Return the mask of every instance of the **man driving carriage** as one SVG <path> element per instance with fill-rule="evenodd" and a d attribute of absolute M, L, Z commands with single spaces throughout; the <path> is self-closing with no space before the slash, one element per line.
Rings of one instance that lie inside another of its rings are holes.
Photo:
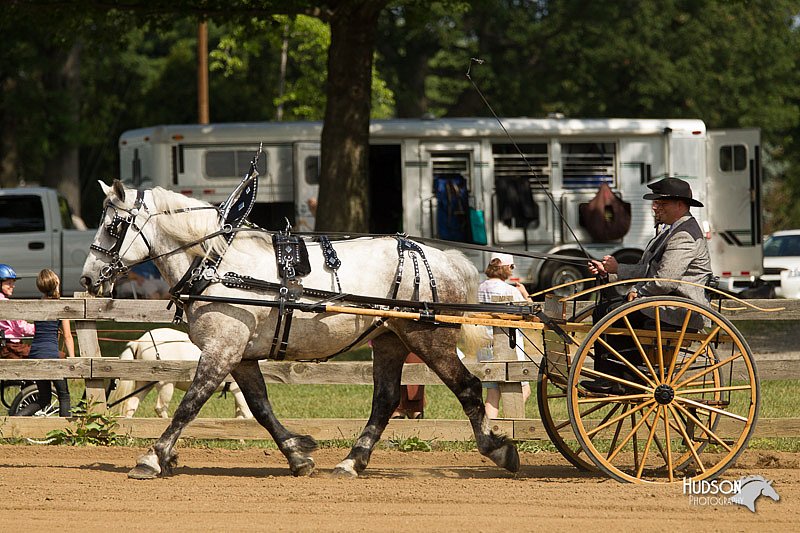
<path fill-rule="evenodd" d="M 624 294 L 601 301 L 594 316 L 595 322 L 614 308 L 638 298 L 650 296 L 680 296 L 707 306 L 708 301 L 704 286 L 712 276 L 710 256 L 706 239 L 697 221 L 690 213 L 690 207 L 703 207 L 702 203 L 693 198 L 691 187 L 686 181 L 671 176 L 648 185 L 652 192 L 644 195 L 644 199 L 651 200 L 656 226 L 656 235 L 648 244 L 639 262 L 635 264 L 621 264 L 612 256 L 605 256 L 602 261 L 590 260 L 588 267 L 591 273 L 612 282 L 620 280 L 640 278 L 653 278 L 649 281 L 637 282 L 627 288 Z M 625 368 L 607 353 L 597 353 L 595 367 L 598 371 L 617 376 L 623 375 Z M 604 393 L 620 393 L 620 386 L 607 380 L 585 381 L 584 386 L 590 391 Z M 660 321 L 667 326 L 680 327 L 685 317 L 682 310 L 665 308 L 660 313 Z M 632 326 L 650 329 L 655 327 L 653 312 L 649 310 L 628 315 Z M 629 361 L 634 364 L 642 363 L 638 350 L 628 350 L 629 339 L 611 338 L 609 344 L 629 354 Z M 702 317 L 696 314 L 691 317 L 688 328 L 698 330 L 704 326 Z"/>

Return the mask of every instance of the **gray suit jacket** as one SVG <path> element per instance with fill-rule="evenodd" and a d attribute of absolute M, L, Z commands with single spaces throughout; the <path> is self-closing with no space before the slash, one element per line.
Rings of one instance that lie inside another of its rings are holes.
<path fill-rule="evenodd" d="M 641 296 L 652 296 L 671 295 L 684 297 L 704 305 L 708 304 L 705 289 L 697 286 L 682 284 L 667 280 L 682 280 L 704 285 L 712 275 L 710 256 L 706 240 L 698 223 L 691 215 L 687 214 L 673 224 L 669 231 L 664 231 L 655 237 L 648 245 L 638 264 L 619 264 L 617 278 L 621 280 L 636 278 L 658 278 L 653 281 L 635 283 L 635 286 Z M 680 326 L 683 322 L 684 314 L 673 308 L 662 311 L 662 319 L 667 323 Z M 704 322 L 707 326 L 708 321 L 694 315 L 690 321 L 690 327 L 699 330 Z"/>

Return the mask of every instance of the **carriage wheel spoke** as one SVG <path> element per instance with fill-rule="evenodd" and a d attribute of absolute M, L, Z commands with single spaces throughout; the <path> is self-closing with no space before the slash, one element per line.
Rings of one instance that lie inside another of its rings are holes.
<path fill-rule="evenodd" d="M 659 379 L 659 383 L 665 383 L 663 345 L 660 314 L 660 307 L 656 306 L 654 310 L 656 330 L 656 336 L 655 340 L 657 348 Z"/>
<path fill-rule="evenodd" d="M 654 440 L 659 451 L 659 454 L 662 458 L 666 465 L 667 459 L 666 449 L 659 438 L 657 434 L 654 436 Z M 657 428 L 657 420 L 651 425 L 649 421 L 646 424 L 648 429 Z"/>
<path fill-rule="evenodd" d="M 623 319 L 632 339 L 633 339 L 640 353 L 642 359 L 645 365 L 646 365 L 651 376 L 655 379 L 656 373 L 639 339 L 638 335 L 636 335 L 635 331 L 630 322 L 627 315 L 623 317 Z M 645 377 L 647 383 L 652 383 L 651 379 Z"/>
<path fill-rule="evenodd" d="M 589 437 L 604 429 L 614 423 L 629 415 L 624 412 L 619 415 L 609 420 L 604 423 L 599 425 L 586 433 Z M 631 415 L 651 405 L 651 404 L 655 404 L 655 400 L 651 400 L 640 404 L 636 407 L 631 409 Z"/>
<path fill-rule="evenodd" d="M 624 357 L 613 347 L 609 344 L 601 337 L 597 340 L 608 350 L 620 361 L 629 369 L 639 376 L 645 383 L 651 387 L 655 385 L 651 379 L 639 370 L 636 366 L 631 363 Z"/>
<path fill-rule="evenodd" d="M 606 406 L 603 404 L 599 404 L 591 408 L 580 412 L 581 419 L 596 411 Z M 618 410 L 621 404 L 617 404 L 608 412 L 600 423 L 604 422 Z M 555 426 L 555 430 L 560 430 L 570 425 L 570 421 L 568 420 Z"/>
<path fill-rule="evenodd" d="M 670 363 L 669 368 L 666 375 L 670 376 L 674 373 L 675 367 L 685 335 L 687 331 L 689 322 L 692 314 L 692 310 L 687 310 L 686 316 L 684 317 L 684 321 L 681 328 L 679 337 L 676 343 L 675 347 Z"/>
<path fill-rule="evenodd" d="M 657 426 L 655 423 L 651 426 L 646 420 L 645 423 L 650 429 L 646 443 L 644 449 L 642 453 L 641 461 L 638 462 L 638 468 L 637 466 L 635 477 L 641 479 L 644 468 L 646 463 L 650 448 L 652 445 L 655 435 L 655 430 Z"/>
<path fill-rule="evenodd" d="M 672 405 L 667 405 L 674 418 L 678 430 L 687 444 L 693 456 L 696 463 L 702 472 L 707 471 L 701 460 L 697 452 L 697 448 L 700 446 L 700 442 L 695 443 L 691 438 L 678 413 Z"/>
<path fill-rule="evenodd" d="M 625 437 L 616 449 L 607 457 L 610 462 L 632 438 L 635 438 L 637 432 L 646 419 L 658 406 L 654 401 L 648 411 L 641 418 L 638 422 L 634 423 L 635 413 L 641 410 L 640 408 L 630 409 L 630 415 L 632 424 L 632 428 Z M 634 454 L 636 457 L 637 451 L 637 446 L 634 446 Z M 639 407 L 642 407 L 647 404 L 643 404 Z"/>
<path fill-rule="evenodd" d="M 587 375 L 593 377 L 597 377 L 611 381 L 631 387 L 650 392 L 654 389 L 651 385 L 650 387 L 638 383 L 626 380 L 620 377 L 586 368 L 581 368 L 581 375 Z"/>
<path fill-rule="evenodd" d="M 670 482 L 674 481 L 673 461 L 672 454 L 672 445 L 670 437 L 670 428 L 668 412 L 666 405 L 661 405 L 663 414 L 665 437 L 665 444 L 667 452 L 667 465 L 668 477 Z"/>
<path fill-rule="evenodd" d="M 682 412 L 691 420 L 702 429 L 705 434 L 711 439 L 712 439 L 725 448 L 728 452 L 732 451 L 731 447 L 726 443 L 710 429 L 704 424 L 695 416 L 679 403 L 674 403 L 673 406 Z"/>
<path fill-rule="evenodd" d="M 689 377 L 681 382 L 674 385 L 673 388 L 676 389 L 686 386 L 694 382 L 700 378 L 721 367 L 730 364 L 737 359 L 738 359 L 744 356 L 741 352 L 736 352 L 738 353 L 724 360 L 718 362 L 711 366 L 705 368 L 692 376 Z"/>
<path fill-rule="evenodd" d="M 614 448 L 619 437 L 620 432 L 625 419 L 623 418 L 616 426 L 609 448 L 607 456 L 607 459 L 611 452 Z M 623 408 L 623 413 L 630 409 L 629 405 L 626 404 Z"/>
<path fill-rule="evenodd" d="M 694 362 L 706 349 L 709 344 L 721 329 L 721 326 L 716 326 L 706 337 L 701 343 L 697 350 L 693 353 L 689 360 L 684 363 L 677 375 L 671 378 L 668 384 L 672 384 L 678 381 Z"/>
<path fill-rule="evenodd" d="M 618 396 L 611 395 L 600 397 L 585 398 L 578 400 L 578 404 L 591 403 L 608 403 L 612 402 L 617 403 L 624 401 L 635 400 L 645 400 L 653 397 L 653 393 L 648 393 L 646 394 L 620 395 Z"/>
<path fill-rule="evenodd" d="M 686 398 L 675 395 L 675 401 L 693 406 L 699 409 L 705 410 L 743 422 L 747 422 L 748 418 L 731 412 L 720 409 Z"/>
<path fill-rule="evenodd" d="M 711 387 L 695 389 L 689 389 L 681 390 L 679 389 L 675 391 L 676 396 L 680 395 L 695 394 L 700 394 L 712 392 L 734 391 L 739 390 L 750 390 L 752 387 L 749 385 L 737 385 L 733 386 L 729 386 Z"/>

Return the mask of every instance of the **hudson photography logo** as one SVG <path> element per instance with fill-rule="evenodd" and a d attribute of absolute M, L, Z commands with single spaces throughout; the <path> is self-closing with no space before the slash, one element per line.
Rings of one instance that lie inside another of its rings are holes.
<path fill-rule="evenodd" d="M 756 500 L 761 496 L 765 496 L 779 502 L 780 497 L 770 481 L 760 476 L 755 475 L 743 477 L 737 480 L 695 480 L 683 478 L 683 494 L 688 495 L 690 505 L 703 506 L 730 506 L 737 505 L 744 506 L 752 512 L 756 512 Z"/>

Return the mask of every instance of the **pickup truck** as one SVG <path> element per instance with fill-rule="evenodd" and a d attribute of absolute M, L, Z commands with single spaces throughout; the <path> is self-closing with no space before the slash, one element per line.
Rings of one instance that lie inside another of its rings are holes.
<path fill-rule="evenodd" d="M 37 298 L 41 296 L 35 285 L 35 279 L 41 269 L 49 268 L 58 273 L 62 281 L 61 293 L 69 297 L 76 291 L 83 291 L 79 281 L 83 266 L 94 238 L 94 231 L 76 229 L 70 209 L 65 199 L 54 189 L 37 187 L 0 189 L 0 263 L 9 264 L 16 272 L 19 278 L 14 291 L 14 298 Z"/>

